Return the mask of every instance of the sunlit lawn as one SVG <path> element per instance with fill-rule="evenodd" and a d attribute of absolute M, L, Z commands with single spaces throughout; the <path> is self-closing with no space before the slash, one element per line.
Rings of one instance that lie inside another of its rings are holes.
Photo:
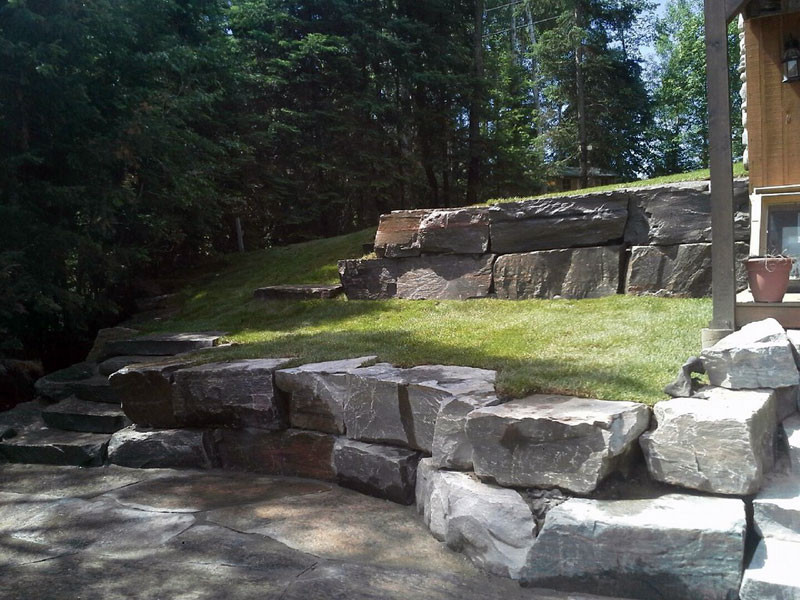
<path fill-rule="evenodd" d="M 710 320 L 709 300 L 617 296 L 579 301 L 563 300 L 504 301 L 489 299 L 465 301 L 348 301 L 343 298 L 328 301 L 268 302 L 252 299 L 253 289 L 267 284 L 338 281 L 336 259 L 362 255 L 361 245 L 372 240 L 374 229 L 340 237 L 229 257 L 184 290 L 181 313 L 169 320 L 145 323 L 147 329 L 178 331 L 224 330 L 237 347 L 223 348 L 203 357 L 224 360 L 247 357 L 295 357 L 300 363 L 376 354 L 379 360 L 405 366 L 432 363 L 466 365 L 499 370 L 499 390 L 515 397 L 540 390 L 617 400 L 632 400 L 651 403 L 663 398 L 662 389 L 687 357 L 699 351 L 700 330 Z"/>

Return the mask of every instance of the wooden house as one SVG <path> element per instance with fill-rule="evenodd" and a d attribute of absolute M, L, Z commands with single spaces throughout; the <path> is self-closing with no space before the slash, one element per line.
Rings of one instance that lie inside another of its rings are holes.
<path fill-rule="evenodd" d="M 727 41 L 727 26 L 735 19 L 739 19 L 743 34 L 743 118 L 745 126 L 746 158 L 750 174 L 751 210 L 751 254 L 786 252 L 800 259 L 800 0 L 705 0 L 707 71 L 713 243 L 712 249 L 713 277 L 713 316 L 709 327 L 703 331 L 703 344 L 708 345 L 746 323 L 769 317 L 777 318 L 785 327 L 800 327 L 800 304 L 789 294 L 782 303 L 755 303 L 744 294 L 736 295 L 734 255 L 730 110 Z M 793 272 L 796 289 L 800 291 L 800 261 Z"/>

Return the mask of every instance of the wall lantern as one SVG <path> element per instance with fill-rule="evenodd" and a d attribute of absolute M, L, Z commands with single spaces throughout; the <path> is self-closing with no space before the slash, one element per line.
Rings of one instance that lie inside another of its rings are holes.
<path fill-rule="evenodd" d="M 797 40 L 790 36 L 788 42 L 786 43 L 782 61 L 783 65 L 783 83 L 800 81 L 800 47 Z"/>

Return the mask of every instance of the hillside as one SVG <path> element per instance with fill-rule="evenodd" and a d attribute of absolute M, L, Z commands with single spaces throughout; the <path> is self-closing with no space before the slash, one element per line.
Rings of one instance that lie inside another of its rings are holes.
<path fill-rule="evenodd" d="M 598 299 L 502 301 L 490 299 L 463 301 L 348 301 L 344 299 L 294 302 L 254 300 L 252 294 L 256 287 L 283 283 L 328 283 L 337 281 L 337 259 L 362 256 L 362 244 L 371 242 L 375 231 L 370 229 L 345 236 L 227 257 L 213 269 L 200 274 L 182 291 L 174 314 L 159 320 L 140 321 L 137 326 L 147 330 L 174 331 L 223 330 L 236 345 L 205 355 L 203 360 L 290 356 L 306 362 L 375 354 L 379 360 L 405 366 L 430 363 L 456 364 L 497 369 L 500 391 L 517 397 L 534 392 L 565 393 L 614 400 L 632 400 L 650 404 L 664 397 L 661 391 L 687 357 L 699 351 L 699 331 L 710 319 L 710 300 L 617 296 Z"/>

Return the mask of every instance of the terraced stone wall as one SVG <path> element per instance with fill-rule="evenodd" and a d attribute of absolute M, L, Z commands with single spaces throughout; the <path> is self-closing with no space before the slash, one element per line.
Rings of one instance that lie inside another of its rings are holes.
<path fill-rule="evenodd" d="M 592 298 L 621 293 L 702 298 L 711 294 L 711 225 L 709 183 L 703 181 L 652 187 L 623 189 L 587 195 L 532 199 L 483 207 L 397 211 L 382 216 L 375 240 L 375 259 L 340 260 L 339 271 L 346 295 L 351 299 L 461 299 L 495 297 L 502 299 L 548 298 Z M 747 180 L 735 181 L 735 244 L 740 258 L 747 256 L 749 235 L 749 205 Z M 742 267 L 738 272 L 741 290 L 747 285 Z"/>

